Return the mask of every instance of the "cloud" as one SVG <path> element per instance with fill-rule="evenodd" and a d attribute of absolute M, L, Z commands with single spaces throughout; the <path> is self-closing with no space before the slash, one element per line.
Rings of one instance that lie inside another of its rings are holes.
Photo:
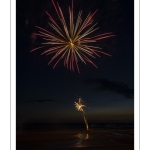
<path fill-rule="evenodd" d="M 48 99 L 40 99 L 38 100 L 35 101 L 42 103 L 40 102 L 52 102 L 54 100 Z"/>
<path fill-rule="evenodd" d="M 122 95 L 126 97 L 127 98 L 133 98 L 134 96 L 134 89 L 131 88 L 126 84 L 122 82 L 118 82 L 112 81 L 105 79 L 86 79 L 85 82 L 86 85 L 95 85 L 95 91 L 109 91 L 117 93 Z"/>
<path fill-rule="evenodd" d="M 27 100 L 21 101 L 17 101 L 18 105 L 20 103 L 47 103 L 51 102 L 62 103 L 67 103 L 71 101 L 67 100 L 62 100 L 58 99 L 60 100 L 52 99 L 35 99 L 31 100 Z"/>
<path fill-rule="evenodd" d="M 53 102 L 55 100 L 49 99 L 37 99 L 35 100 L 27 100 L 23 102 L 28 103 L 32 103 L 36 102 L 41 103 L 49 102 Z"/>

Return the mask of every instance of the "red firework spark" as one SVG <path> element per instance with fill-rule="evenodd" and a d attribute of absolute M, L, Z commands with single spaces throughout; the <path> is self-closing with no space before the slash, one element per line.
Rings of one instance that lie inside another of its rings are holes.
<path fill-rule="evenodd" d="M 53 68 L 62 60 L 64 61 L 64 66 L 68 68 L 73 71 L 74 71 L 76 65 L 76 67 L 79 73 L 80 72 L 78 64 L 79 60 L 86 64 L 88 62 L 95 66 L 97 69 L 97 67 L 94 63 L 90 58 L 91 57 L 95 58 L 95 56 L 101 57 L 99 56 L 99 52 L 100 53 L 110 56 L 112 56 L 100 50 L 102 48 L 89 45 L 87 44 L 92 43 L 93 43 L 106 38 L 114 36 L 112 32 L 101 34 L 92 37 L 88 36 L 99 28 L 95 28 L 96 24 L 92 24 L 93 22 L 93 17 L 95 14 L 97 10 L 93 13 L 89 13 L 85 19 L 86 20 L 82 20 L 81 15 L 82 17 L 82 11 L 79 11 L 77 19 L 75 23 L 74 24 L 73 7 L 73 0 L 72 0 L 72 4 L 71 8 L 69 5 L 69 16 L 70 22 L 68 26 L 67 25 L 62 11 L 61 8 L 57 2 L 57 6 L 53 0 L 52 1 L 53 5 L 58 16 L 61 26 L 58 25 L 58 24 L 48 12 L 45 13 L 48 15 L 50 21 L 49 26 L 54 30 L 55 30 L 56 34 L 49 31 L 43 28 L 36 26 L 39 30 L 39 33 L 33 33 L 36 35 L 42 37 L 45 41 L 45 43 L 41 43 L 43 46 L 38 47 L 30 51 L 32 52 L 38 49 L 49 47 L 40 55 L 52 55 L 52 57 L 48 64 L 49 64 L 54 61 L 55 61 Z"/>

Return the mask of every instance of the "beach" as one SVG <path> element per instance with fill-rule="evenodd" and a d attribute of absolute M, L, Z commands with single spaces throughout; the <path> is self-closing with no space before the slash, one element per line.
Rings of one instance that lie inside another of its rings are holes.
<path fill-rule="evenodd" d="M 134 130 L 132 129 L 105 129 L 98 128 L 94 129 L 89 129 L 87 132 L 86 129 L 59 129 L 39 130 L 35 130 L 17 131 L 16 134 L 16 149 L 19 150 L 58 150 L 78 150 L 76 149 L 82 150 L 80 149 L 87 150 L 100 150 L 98 149 L 105 150 L 134 150 Z"/>

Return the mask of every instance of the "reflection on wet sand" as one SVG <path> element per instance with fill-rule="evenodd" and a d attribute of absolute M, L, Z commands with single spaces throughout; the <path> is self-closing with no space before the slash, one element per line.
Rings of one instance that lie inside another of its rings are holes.
<path fill-rule="evenodd" d="M 67 149 L 67 150 L 72 149 L 76 149 L 81 148 L 85 150 L 90 148 L 93 149 L 93 148 L 97 150 L 97 149 L 102 148 L 103 150 L 105 149 L 107 150 L 112 148 L 112 147 L 116 150 L 125 150 L 123 149 L 133 150 L 134 146 L 134 134 L 133 130 L 104 130 L 98 129 L 86 131 L 81 129 L 82 130 L 73 130 L 65 129 L 67 130 L 63 130 L 43 131 L 32 131 L 17 133 L 17 149 L 15 150 L 41 150 L 45 149 L 49 150 L 58 149 L 60 150 L 60 147 L 62 150 Z"/>
<path fill-rule="evenodd" d="M 84 134 L 86 133 L 82 134 L 84 133 L 79 133 L 75 136 L 78 138 L 78 141 L 75 145 L 75 147 L 86 147 L 87 145 L 86 144 L 86 140 L 90 139 L 89 138 L 89 134 Z"/>
<path fill-rule="evenodd" d="M 89 134 L 86 134 L 85 140 L 89 139 Z"/>

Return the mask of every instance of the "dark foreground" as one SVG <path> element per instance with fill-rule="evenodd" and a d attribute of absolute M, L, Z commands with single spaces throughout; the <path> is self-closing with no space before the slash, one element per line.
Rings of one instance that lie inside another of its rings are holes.
<path fill-rule="evenodd" d="M 40 130 L 32 131 L 34 130 L 22 131 L 17 131 L 16 136 L 16 150 L 78 150 L 108 150 L 134 150 L 134 130 L 132 129 L 89 129 L 91 130 L 87 131 L 84 129 L 56 129 L 52 130 Z"/>

